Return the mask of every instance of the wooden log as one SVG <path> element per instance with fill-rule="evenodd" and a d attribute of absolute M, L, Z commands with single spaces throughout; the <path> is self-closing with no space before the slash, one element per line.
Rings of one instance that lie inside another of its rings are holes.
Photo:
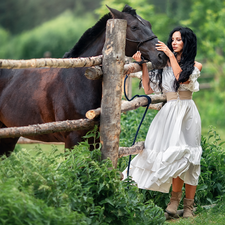
<path fill-rule="evenodd" d="M 200 90 L 203 89 L 208 89 L 212 88 L 212 85 L 209 83 L 200 83 L 199 86 Z"/>
<path fill-rule="evenodd" d="M 102 79 L 103 75 L 102 68 L 99 66 L 95 66 L 87 68 L 84 75 L 89 79 L 91 80 L 95 80 Z"/>
<path fill-rule="evenodd" d="M 158 111 L 162 108 L 165 103 L 164 102 L 160 102 L 162 103 L 150 104 L 149 109 L 153 109 Z"/>
<path fill-rule="evenodd" d="M 87 111 L 85 116 L 87 117 L 85 118 L 92 119 L 93 119 L 97 117 L 101 114 L 101 108 L 100 107 L 96 109 L 94 109 Z"/>
<path fill-rule="evenodd" d="M 95 80 L 102 79 L 103 75 L 102 68 L 99 66 L 95 66 L 93 67 L 87 68 L 84 75 L 87 76 L 85 77 L 91 80 Z"/>
<path fill-rule="evenodd" d="M 125 101 L 125 100 L 121 102 L 121 112 L 125 112 L 127 111 L 136 109 L 147 104 L 147 99 L 143 97 L 139 98 L 137 98 L 129 102 L 130 101 Z M 166 102 L 166 98 L 165 95 L 161 95 L 148 95 L 150 96 L 152 100 L 152 104 L 150 104 L 149 109 L 151 109 L 160 110 L 165 102 Z M 101 108 L 96 108 L 98 109 L 94 109 L 87 111 L 86 116 L 89 119 L 93 119 L 97 117 L 101 114 Z"/>
<path fill-rule="evenodd" d="M 93 80 L 101 79 L 103 75 L 103 73 L 101 69 L 100 71 L 100 67 L 92 66 L 94 67 L 88 68 L 86 69 L 85 74 L 85 75 L 88 79 Z M 132 63 L 124 65 L 124 71 L 123 73 L 124 75 L 132 73 L 140 72 L 142 75 L 141 68 L 137 63 Z M 149 71 L 153 69 L 152 64 L 151 62 L 147 62 L 147 66 Z M 130 76 L 133 77 L 135 77 L 135 75 Z"/>
<path fill-rule="evenodd" d="M 142 106 L 143 106 L 147 105 L 148 101 L 145 97 L 138 97 L 140 98 L 135 98 L 135 99 L 129 102 L 130 101 L 122 101 L 122 110 L 127 111 L 136 109 Z M 151 96 L 152 102 L 150 103 L 154 104 L 159 103 L 166 102 L 166 96 L 161 94 L 156 94 L 158 95 L 154 94 L 156 95 L 149 95 L 150 98 Z"/>
<path fill-rule="evenodd" d="M 144 148 L 144 142 L 138 142 L 133 145 L 134 146 L 128 147 L 119 147 L 118 157 L 120 158 L 124 156 L 133 155 L 138 154 L 142 152 Z"/>
<path fill-rule="evenodd" d="M 102 55 L 98 56 L 82 58 L 62 58 L 58 59 L 54 58 L 42 58 L 38 59 L 20 60 L 10 60 L 0 59 L 0 68 L 11 69 L 31 68 L 51 67 L 52 68 L 65 68 L 84 67 L 89 67 L 98 65 L 102 64 Z"/>
<path fill-rule="evenodd" d="M 101 153 L 102 151 L 102 159 L 110 158 L 112 162 L 113 167 L 117 168 L 118 152 L 119 146 L 120 124 L 121 111 L 122 83 L 122 79 L 124 67 L 125 55 L 125 44 L 126 34 L 127 20 L 112 19 L 107 21 L 106 30 L 106 35 L 105 44 L 103 50 L 103 62 L 102 66 L 103 70 L 103 95 L 101 105 L 100 130 L 100 139 L 102 146 Z"/>
<path fill-rule="evenodd" d="M 131 73 L 130 72 L 129 77 L 141 79 L 142 77 L 142 71 L 138 71 L 140 72 Z"/>
<path fill-rule="evenodd" d="M 140 66 L 136 63 L 129 63 L 131 64 L 126 64 L 124 67 L 124 75 L 132 73 L 135 73 L 141 71 L 141 66 Z M 149 71 L 153 69 L 152 63 L 151 62 L 147 62 L 147 67 Z"/>
<path fill-rule="evenodd" d="M 96 121 L 87 119 L 80 119 L 78 120 L 68 120 L 64 121 L 52 122 L 48 123 L 31 125 L 29 126 L 19 127 L 1 128 L 0 131 L 0 138 L 13 138 L 23 136 L 32 136 L 45 134 L 59 132 L 67 132 L 75 130 L 87 129 L 91 129 L 94 125 L 98 125 L 100 121 Z"/>

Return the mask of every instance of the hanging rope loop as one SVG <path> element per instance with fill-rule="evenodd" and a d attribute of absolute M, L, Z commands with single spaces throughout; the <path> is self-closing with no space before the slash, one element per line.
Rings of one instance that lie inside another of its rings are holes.
<path fill-rule="evenodd" d="M 148 102 L 146 106 L 146 108 L 140 123 L 137 129 L 134 140 L 133 139 L 132 147 L 135 144 L 137 136 L 143 121 L 145 117 L 150 104 L 151 104 L 151 98 L 149 96 L 145 95 L 137 95 L 133 96 L 130 100 L 127 96 L 126 91 L 126 81 L 128 77 L 128 76 L 127 74 L 124 80 L 124 93 L 125 97 L 128 101 L 132 101 L 134 98 L 139 97 L 143 97 L 147 98 Z M 129 155 L 129 158 L 127 172 L 127 177 L 129 177 L 130 164 L 131 160 L 131 155 Z M 144 105 L 143 107 L 145 107 Z"/>

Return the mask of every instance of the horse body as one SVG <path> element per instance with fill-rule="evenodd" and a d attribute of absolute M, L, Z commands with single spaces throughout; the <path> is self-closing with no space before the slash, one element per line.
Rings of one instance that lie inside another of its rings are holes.
<path fill-rule="evenodd" d="M 97 108 L 101 106 L 102 84 L 101 80 L 88 80 L 84 75 L 85 68 L 42 68 L 40 69 L 11 69 L 13 70 L 1 69 L 0 73 L 0 128 L 24 126 L 34 124 L 39 124 L 49 122 L 78 119 L 85 118 L 85 114 L 88 110 Z M 85 32 L 78 42 L 70 52 L 66 53 L 64 57 L 86 57 L 100 55 L 104 44 L 105 36 L 105 28 L 107 20 L 111 17 L 109 14 L 104 17 L 92 28 Z M 153 34 L 150 28 L 150 24 L 138 24 L 139 20 L 134 15 L 134 11 L 129 7 L 123 13 L 113 9 L 109 9 L 114 18 L 122 18 L 128 20 L 127 37 L 131 39 L 144 38 Z M 32 136 L 28 138 L 49 142 L 65 142 L 65 147 L 70 148 L 79 142 L 87 130 L 78 131 L 53 133 L 44 135 Z M 146 58 L 150 60 L 158 67 L 163 67 L 166 62 L 166 57 L 155 49 L 156 40 L 144 44 L 140 48 L 140 50 Z M 5 139 L 0 139 L 0 154 L 9 154 L 14 148 L 18 138 L 9 138 Z M 126 42 L 126 56 L 132 56 L 136 51 L 137 44 Z M 136 38 L 132 30 L 134 26 L 138 27 L 142 26 L 141 35 L 137 33 Z"/>

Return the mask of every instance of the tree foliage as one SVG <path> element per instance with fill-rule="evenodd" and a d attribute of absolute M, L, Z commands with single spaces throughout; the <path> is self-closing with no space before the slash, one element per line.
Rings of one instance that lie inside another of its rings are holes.
<path fill-rule="evenodd" d="M 97 0 L 91 0 L 93 1 L 85 0 L 63 0 L 65 1 L 57 0 L 24 0 L 9 0 L 5 1 L 0 1 L 0 23 L 2 27 L 9 31 L 13 34 L 17 34 L 23 31 L 27 30 L 32 29 L 36 26 L 40 25 L 40 24 L 52 19 L 68 9 L 72 10 L 76 13 L 80 15 L 84 13 L 89 12 L 96 8 L 99 4 Z"/>
<path fill-rule="evenodd" d="M 219 92 L 224 91 L 225 81 L 224 75 L 225 75 L 224 55 L 225 51 L 225 29 L 224 25 L 225 17 L 225 0 L 219 0 L 215 1 L 211 0 L 207 0 L 203 1 L 199 0 L 192 0 L 192 10 L 190 16 L 188 20 L 182 22 L 182 24 L 186 25 L 194 29 L 195 33 L 197 34 L 198 40 L 198 51 L 202 58 L 208 63 L 208 67 L 212 68 L 215 75 L 215 86 Z"/>
<path fill-rule="evenodd" d="M 71 49 L 76 43 L 85 30 L 92 26 L 94 20 L 92 15 L 86 13 L 86 21 L 82 18 L 75 17 L 71 11 L 66 11 L 58 17 L 43 24 L 30 31 L 23 32 L 22 34 L 14 37 L 4 45 L 1 48 L 0 54 L 0 58 L 22 59 L 39 58 L 44 57 L 44 53 L 47 51 L 51 53 L 51 57 L 56 58 L 61 58 L 65 52 Z M 1 36 L 1 29 L 0 34 Z"/>

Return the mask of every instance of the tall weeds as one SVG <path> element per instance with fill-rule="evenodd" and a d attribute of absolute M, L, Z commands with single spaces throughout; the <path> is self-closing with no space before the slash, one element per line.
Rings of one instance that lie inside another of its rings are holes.
<path fill-rule="evenodd" d="M 151 200 L 145 201 L 144 197 L 133 182 L 122 182 L 119 170 L 113 169 L 110 160 L 101 161 L 99 148 L 91 152 L 89 150 L 89 146 L 87 142 L 82 142 L 71 151 L 66 151 L 65 154 L 58 152 L 56 148 L 49 154 L 44 153 L 41 149 L 37 149 L 37 154 L 33 157 L 28 151 L 23 149 L 14 153 L 8 158 L 2 158 L 0 165 L 0 224 L 34 224 L 49 224 L 111 224 L 161 224 L 165 221 L 163 212 L 161 208 L 155 206 Z"/>

